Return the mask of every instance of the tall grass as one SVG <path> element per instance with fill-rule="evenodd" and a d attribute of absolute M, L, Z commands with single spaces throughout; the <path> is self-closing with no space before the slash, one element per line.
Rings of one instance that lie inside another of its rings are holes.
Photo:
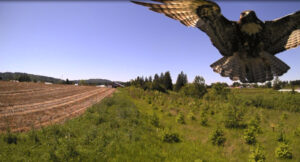
<path fill-rule="evenodd" d="M 257 156 L 263 157 L 268 161 L 283 161 L 287 159 L 278 158 L 276 148 L 282 144 L 278 140 L 278 134 L 284 133 L 284 142 L 288 144 L 292 157 L 291 161 L 296 161 L 300 159 L 300 141 L 299 136 L 300 116 L 297 112 L 300 94 L 284 94 L 277 92 L 263 89 L 257 90 L 232 90 L 227 97 L 216 97 L 209 93 L 202 99 L 198 99 L 173 92 L 165 93 L 154 91 L 145 91 L 141 89 L 129 87 L 131 88 L 121 89 L 111 97 L 89 108 L 82 116 L 68 121 L 61 125 L 54 125 L 24 133 L 9 133 L 0 135 L 0 161 L 202 161 L 247 161 Z M 223 139 L 220 145 L 212 143 L 212 136 L 216 135 L 216 130 L 222 130 L 222 134 L 218 133 L 215 139 Z M 246 140 L 253 135 L 255 142 L 250 145 Z M 252 151 L 259 146 L 263 147 L 263 151 Z M 226 126 L 229 122 L 230 127 Z"/>

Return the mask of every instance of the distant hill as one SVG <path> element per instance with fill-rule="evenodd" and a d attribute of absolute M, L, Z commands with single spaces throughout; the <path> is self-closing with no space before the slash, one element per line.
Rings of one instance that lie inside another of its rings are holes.
<path fill-rule="evenodd" d="M 21 78 L 25 80 L 23 81 L 43 82 L 60 83 L 65 83 L 65 80 L 60 79 L 46 76 L 37 75 L 25 73 L 17 72 L 13 73 L 11 72 L 7 72 L 1 73 L 0 71 L 0 80 L 7 80 L 5 81 L 12 80 L 20 80 Z M 75 83 L 79 83 L 80 81 L 84 81 L 85 84 L 92 85 L 110 85 L 114 82 L 113 81 L 106 79 L 90 79 L 86 80 L 70 80 L 68 81 L 72 84 Z M 121 83 L 123 82 L 119 82 L 117 83 Z"/>
<path fill-rule="evenodd" d="M 29 77 L 28 81 L 41 82 L 45 82 L 58 83 L 62 83 L 63 81 L 63 80 L 56 78 L 45 76 L 30 74 L 18 72 L 12 73 L 13 72 L 9 72 L 1 73 L 0 71 L 0 80 L 19 80 L 21 76 L 22 77 L 26 76 L 27 78 Z"/>
<path fill-rule="evenodd" d="M 87 80 L 72 80 L 72 82 L 77 83 L 81 82 L 79 81 L 84 81 L 85 84 L 94 85 L 105 85 L 103 84 L 108 85 L 114 83 L 110 80 L 104 79 L 89 79 Z"/>

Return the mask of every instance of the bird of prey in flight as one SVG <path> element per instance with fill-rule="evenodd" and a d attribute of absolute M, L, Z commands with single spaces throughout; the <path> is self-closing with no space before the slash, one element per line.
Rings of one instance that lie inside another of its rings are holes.
<path fill-rule="evenodd" d="M 251 10 L 243 11 L 240 15 L 240 19 L 237 21 L 231 21 L 224 17 L 221 12 L 221 8 L 214 2 L 207 0 L 152 0 L 158 3 L 149 3 L 137 1 L 131 1 L 134 3 L 148 7 L 151 10 L 165 15 L 173 19 L 178 20 L 183 24 L 187 26 L 197 27 L 209 36 L 213 45 L 217 48 L 223 57 L 211 65 L 212 69 L 224 77 L 228 77 L 234 81 L 239 80 L 244 83 L 252 83 L 263 82 L 271 80 L 276 76 L 281 76 L 289 70 L 289 66 L 275 56 L 276 54 L 289 49 L 297 47 L 300 43 L 300 11 L 294 13 L 278 19 L 270 21 L 262 21 L 258 19 L 255 12 Z"/>

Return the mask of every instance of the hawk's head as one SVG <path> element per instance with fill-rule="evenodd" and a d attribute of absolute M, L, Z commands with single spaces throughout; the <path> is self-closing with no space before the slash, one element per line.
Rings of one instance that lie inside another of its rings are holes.
<path fill-rule="evenodd" d="M 248 11 L 243 11 L 240 15 L 240 22 L 244 23 L 256 21 L 258 19 L 255 12 L 251 10 L 246 10 Z"/>

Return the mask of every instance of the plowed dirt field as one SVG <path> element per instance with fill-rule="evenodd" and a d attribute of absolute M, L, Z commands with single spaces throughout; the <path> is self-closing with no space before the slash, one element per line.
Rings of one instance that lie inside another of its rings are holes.
<path fill-rule="evenodd" d="M 87 108 L 100 101 L 104 98 L 111 95 L 116 90 L 111 88 L 100 88 L 93 86 L 58 85 L 60 84 L 47 85 L 42 83 L 21 83 L 0 81 L 0 132 L 5 132 L 9 127 L 12 132 L 29 130 L 33 127 L 37 128 L 46 125 L 63 122 L 67 119 L 78 116 L 84 112 Z"/>

